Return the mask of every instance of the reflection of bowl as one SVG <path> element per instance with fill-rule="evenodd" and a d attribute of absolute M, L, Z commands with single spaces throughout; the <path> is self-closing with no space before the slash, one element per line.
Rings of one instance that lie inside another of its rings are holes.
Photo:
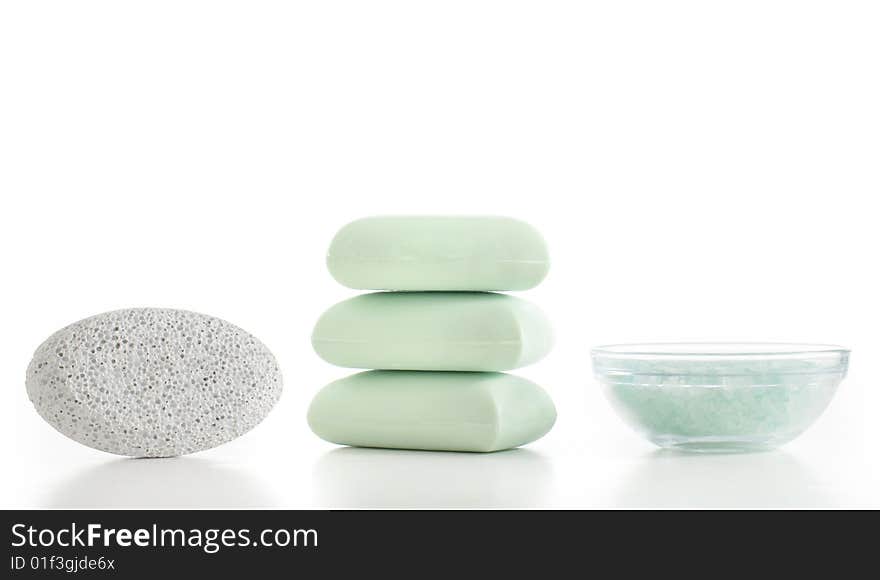
<path fill-rule="evenodd" d="M 782 450 L 749 454 L 703 454 L 683 453 L 665 449 L 656 449 L 632 462 L 632 467 L 612 489 L 611 501 L 615 507 L 645 509 L 754 509 L 758 508 L 793 509 L 837 508 L 846 506 L 843 499 L 816 477 L 809 465 Z"/>
<path fill-rule="evenodd" d="M 701 344 L 642 344 L 599 347 L 592 351 L 594 371 L 614 406 L 629 424 L 659 446 L 700 452 L 731 452 L 769 449 L 790 441 L 812 424 L 826 408 L 847 370 L 849 350 L 834 346 L 792 344 L 705 343 Z"/>

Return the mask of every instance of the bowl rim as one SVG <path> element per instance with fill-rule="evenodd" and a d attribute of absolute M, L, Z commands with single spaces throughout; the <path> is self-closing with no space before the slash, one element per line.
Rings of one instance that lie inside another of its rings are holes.
<path fill-rule="evenodd" d="M 835 356 L 848 355 L 850 350 L 839 345 L 808 343 L 761 342 L 696 342 L 652 342 L 609 344 L 592 348 L 591 353 L 594 358 L 637 359 L 641 358 L 671 360 L 756 359 L 801 358 L 819 358 L 830 355 Z"/>

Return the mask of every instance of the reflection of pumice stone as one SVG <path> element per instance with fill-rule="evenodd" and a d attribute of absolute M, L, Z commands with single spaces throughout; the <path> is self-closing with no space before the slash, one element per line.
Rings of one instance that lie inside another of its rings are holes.
<path fill-rule="evenodd" d="M 324 440 L 343 445 L 407 449 L 488 452 L 512 448 L 537 440 L 551 429 L 556 419 L 556 410 L 548 394 L 532 382 L 517 376 L 499 373 L 386 371 L 376 371 L 358 373 L 329 384 L 315 396 L 308 413 L 308 421 L 313 432 Z"/>
<path fill-rule="evenodd" d="M 509 295 L 488 293 L 448 292 L 382 292 L 357 296 L 334 305 L 318 321 L 312 334 L 312 343 L 318 355 L 331 364 L 351 368 L 440 371 L 505 371 L 535 363 L 548 353 L 552 345 L 552 332 L 548 321 L 540 309 L 529 302 Z"/>
<path fill-rule="evenodd" d="M 380 216 L 360 219 L 343 227 L 333 239 L 327 255 L 327 265 L 333 277 L 343 285 L 356 289 L 414 291 L 467 291 L 526 290 L 540 284 L 549 270 L 549 260 L 547 247 L 540 233 L 529 224 L 512 218 L 493 216 Z"/>
<path fill-rule="evenodd" d="M 281 394 L 282 378 L 275 358 L 259 340 L 232 324 L 213 317 L 181 310 L 142 308 L 109 312 L 84 319 L 56 332 L 38 348 L 28 368 L 26 383 L 28 395 L 40 415 L 61 433 L 89 447 L 116 454 L 141 457 L 175 456 L 208 449 L 232 440 L 253 428 L 269 413 Z"/>

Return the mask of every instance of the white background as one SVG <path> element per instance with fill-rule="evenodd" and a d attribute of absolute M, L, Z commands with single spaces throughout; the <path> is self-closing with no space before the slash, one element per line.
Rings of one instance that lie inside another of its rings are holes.
<path fill-rule="evenodd" d="M 798 507 L 879 506 L 880 329 L 878 268 L 880 165 L 880 12 L 875 2 L 746 1 L 430 1 L 172 2 L 4 2 L 0 7 L 0 292 L 0 421 L 4 459 L 0 490 L 3 507 L 134 506 L 241 506 Z M 546 387 L 559 407 L 558 424 L 544 439 L 522 450 L 490 455 L 402 452 L 335 448 L 311 435 L 303 416 L 319 387 L 350 372 L 324 363 L 310 350 L 310 329 L 324 308 L 355 293 L 335 284 L 323 264 L 325 249 L 338 227 L 360 216 L 386 213 L 503 214 L 527 219 L 546 234 L 555 264 L 543 286 L 521 295 L 542 305 L 555 323 L 559 345 L 545 361 L 518 372 Z M 275 352 L 285 376 L 285 393 L 272 414 L 251 433 L 221 448 L 174 460 L 124 460 L 65 440 L 35 414 L 24 390 L 25 370 L 34 349 L 55 330 L 91 314 L 131 306 L 177 307 L 212 314 L 253 332 Z M 617 420 L 590 374 L 589 347 L 614 342 L 711 339 L 831 342 L 853 349 L 851 371 L 825 415 L 807 433 L 778 452 L 735 456 L 683 456 L 659 452 Z"/>

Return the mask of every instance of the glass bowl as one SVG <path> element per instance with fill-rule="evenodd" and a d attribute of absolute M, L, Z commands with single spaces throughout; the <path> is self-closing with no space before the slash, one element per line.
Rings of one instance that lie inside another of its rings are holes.
<path fill-rule="evenodd" d="M 849 350 L 836 346 L 801 344 L 748 343 L 660 343 L 604 346 L 592 350 L 594 372 L 613 405 L 626 422 L 658 446 L 698 452 L 739 452 L 771 449 L 792 440 L 812 424 L 826 408 L 847 371 Z"/>

